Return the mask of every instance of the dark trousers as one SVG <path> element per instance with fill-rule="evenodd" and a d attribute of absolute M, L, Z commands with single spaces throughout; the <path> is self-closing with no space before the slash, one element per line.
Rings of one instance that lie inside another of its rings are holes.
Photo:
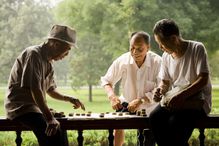
<path fill-rule="evenodd" d="M 32 129 L 34 133 L 37 138 L 38 142 L 40 146 L 68 146 L 67 132 L 64 130 L 59 129 L 55 135 L 51 136 L 47 136 L 45 133 L 45 132 L 47 125 L 45 120 L 42 114 L 36 113 L 29 113 L 18 117 L 13 120 L 15 120 Z"/>
<path fill-rule="evenodd" d="M 158 146 L 189 146 L 188 141 L 194 129 L 195 122 L 206 115 L 203 110 L 191 110 L 193 109 L 188 110 L 170 111 L 165 108 L 158 105 L 152 112 L 149 117 L 151 126 L 151 129 L 153 133 Z"/>

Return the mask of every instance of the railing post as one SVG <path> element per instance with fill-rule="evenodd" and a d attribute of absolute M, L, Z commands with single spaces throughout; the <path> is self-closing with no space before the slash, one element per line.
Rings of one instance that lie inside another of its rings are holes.
<path fill-rule="evenodd" d="M 15 141 L 17 146 L 21 146 L 22 140 L 21 134 L 21 130 L 17 130 L 16 133 L 16 140 Z"/>
<path fill-rule="evenodd" d="M 84 140 L 83 135 L 83 130 L 78 130 L 78 137 L 77 138 L 78 142 L 78 146 L 83 146 L 83 138 Z"/>
<path fill-rule="evenodd" d="M 149 129 L 144 129 L 143 133 L 144 137 L 144 146 L 155 146 L 156 144 L 154 143 L 156 143 L 153 135 L 151 130 Z"/>
<path fill-rule="evenodd" d="M 137 138 L 138 136 L 137 145 L 139 146 L 143 146 L 144 137 L 143 134 L 143 129 L 138 129 Z"/>
<path fill-rule="evenodd" d="M 205 129 L 203 128 L 199 128 L 199 134 L 200 132 L 199 136 L 200 146 L 204 146 L 205 137 L 204 132 Z"/>
<path fill-rule="evenodd" d="M 109 146 L 113 146 L 114 145 L 113 142 L 114 140 L 113 129 L 108 129 L 109 134 L 108 138 Z"/>

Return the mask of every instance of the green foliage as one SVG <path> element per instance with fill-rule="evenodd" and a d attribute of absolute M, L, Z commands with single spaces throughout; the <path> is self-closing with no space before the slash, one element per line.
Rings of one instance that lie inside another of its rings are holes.
<path fill-rule="evenodd" d="M 219 54 L 219 50 L 218 50 L 213 54 L 212 54 L 210 59 L 209 59 L 211 63 L 210 62 L 211 76 L 214 77 L 218 77 L 219 73 L 219 66 L 218 61 L 219 63 L 219 56 L 218 58 Z"/>
<path fill-rule="evenodd" d="M 62 17 L 63 21 L 66 22 L 78 30 L 78 43 L 79 49 L 73 49 L 74 53 L 71 65 L 71 78 L 73 87 L 79 87 L 85 85 L 96 85 L 99 83 L 100 75 L 103 74 L 103 70 L 105 70 L 106 62 L 111 59 L 110 54 L 106 54 L 102 48 L 104 44 L 100 43 L 101 38 L 100 34 L 102 29 L 101 29 L 104 18 L 105 19 L 104 15 L 105 15 L 104 11 L 106 4 L 103 2 L 97 0 L 95 1 L 91 1 L 87 0 L 86 2 L 78 1 L 67 1 L 60 4 L 60 7 L 57 8 L 57 15 L 66 15 L 70 17 Z M 65 11 L 61 13 L 59 12 L 65 9 L 70 11 Z"/>
<path fill-rule="evenodd" d="M 46 5 L 46 2 L 42 3 L 38 3 L 34 1 L 30 0 L 0 0 L 1 5 L 0 6 L 0 33 L 3 35 L 0 35 L 0 56 L 1 60 L 0 65 L 0 80 L 6 83 L 10 69 L 13 64 L 15 59 L 22 50 L 30 45 L 37 45 L 34 43 L 39 43 L 39 39 L 42 39 L 42 37 L 45 37 L 48 32 L 48 27 L 51 23 L 52 19 L 49 9 L 48 5 Z"/>
<path fill-rule="evenodd" d="M 175 20 L 180 27 L 183 37 L 187 39 L 202 41 L 206 46 L 207 49 L 210 55 L 218 49 L 217 42 L 218 38 L 216 37 L 218 33 L 218 20 L 216 7 L 218 2 L 213 0 L 210 1 L 206 0 L 202 0 L 198 3 L 190 0 L 181 1 L 165 0 L 161 1 L 147 0 L 149 1 L 141 0 L 104 0 L 106 1 L 96 0 L 91 1 L 87 0 L 78 1 L 76 0 L 65 0 L 58 5 L 54 11 L 57 20 L 64 22 L 75 27 L 78 32 L 78 43 L 80 49 L 74 50 L 74 56 L 72 57 L 72 61 L 70 74 L 72 82 L 72 86 L 76 87 L 84 85 L 97 85 L 99 80 L 100 76 L 104 74 L 109 66 L 112 62 L 112 60 L 128 50 L 129 46 L 129 37 L 132 32 L 141 30 L 149 32 L 152 36 L 152 29 L 157 20 L 165 18 L 170 18 Z M 163 53 L 159 50 L 152 37 L 152 50 L 160 54 Z M 212 71 L 217 76 L 217 70 L 213 66 Z"/>

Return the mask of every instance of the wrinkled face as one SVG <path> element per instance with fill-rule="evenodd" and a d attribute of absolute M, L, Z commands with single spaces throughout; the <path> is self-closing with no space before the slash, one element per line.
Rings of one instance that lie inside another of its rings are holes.
<path fill-rule="evenodd" d="M 145 58 L 146 54 L 149 49 L 149 44 L 146 44 L 143 38 L 141 37 L 133 37 L 132 39 L 131 37 L 130 44 L 130 51 L 133 58 L 136 62 L 143 62 Z"/>
<path fill-rule="evenodd" d="M 71 48 L 71 46 L 69 44 L 60 42 L 58 42 L 58 41 L 54 43 L 53 47 L 54 53 L 53 51 L 52 59 L 56 61 L 63 59 L 64 57 L 68 55 Z"/>
<path fill-rule="evenodd" d="M 174 43 L 170 38 L 167 40 L 162 40 L 159 35 L 154 35 L 155 40 L 159 46 L 159 48 L 163 51 L 169 53 L 167 54 L 172 54 L 174 51 L 175 46 L 174 48 Z"/>

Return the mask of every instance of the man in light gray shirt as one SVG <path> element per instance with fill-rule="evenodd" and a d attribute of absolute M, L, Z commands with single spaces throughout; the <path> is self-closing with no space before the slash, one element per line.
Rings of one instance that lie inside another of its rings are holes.
<path fill-rule="evenodd" d="M 36 136 L 38 140 L 39 146 L 67 146 L 68 144 L 67 140 L 66 133 L 60 129 L 60 124 L 54 117 L 48 107 L 46 100 L 46 94 L 50 95 L 53 98 L 60 100 L 69 102 L 73 104 L 74 108 L 80 108 L 84 109 L 84 105 L 80 101 L 80 100 L 71 96 L 63 95 L 57 91 L 56 86 L 54 79 L 54 73 L 53 69 L 52 62 L 60 60 L 67 56 L 72 46 L 76 46 L 75 44 L 76 38 L 76 34 L 75 30 L 69 27 L 60 25 L 54 25 L 51 30 L 47 41 L 40 45 L 28 47 L 17 57 L 11 71 L 8 84 L 8 91 L 6 96 L 5 103 L 6 115 L 8 119 L 15 120 L 31 128 Z"/>

